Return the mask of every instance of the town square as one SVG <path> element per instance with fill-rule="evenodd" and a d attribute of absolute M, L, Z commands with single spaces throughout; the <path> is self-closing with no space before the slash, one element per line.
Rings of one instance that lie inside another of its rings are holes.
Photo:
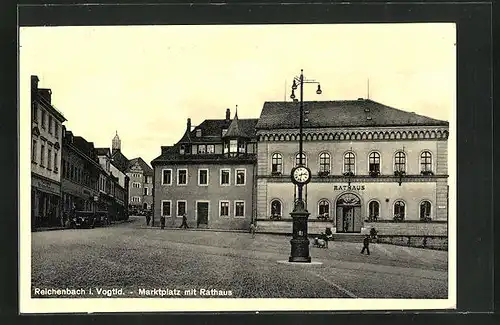
<path fill-rule="evenodd" d="M 372 244 L 370 256 L 360 254 L 362 244 L 349 242 L 330 242 L 328 249 L 311 248 L 312 260 L 323 264 L 319 265 L 289 265 L 278 262 L 288 259 L 290 252 L 289 237 L 277 235 L 259 234 L 254 238 L 247 232 L 215 232 L 203 230 L 162 230 L 158 227 L 147 227 L 143 217 L 131 217 L 131 221 L 95 229 L 34 232 L 32 244 L 32 292 L 34 298 L 74 297 L 103 298 L 108 296 L 98 294 L 95 288 L 122 290 L 122 295 L 112 295 L 113 298 L 185 298 L 184 290 L 197 290 L 197 294 L 186 297 L 207 298 L 425 298 L 445 298 L 447 294 L 447 252 L 382 244 Z M 87 289 L 86 295 L 35 295 L 35 289 Z M 153 289 L 166 289 L 183 291 L 181 296 L 154 294 Z M 200 295 L 200 289 L 222 291 L 221 295 Z"/>
<path fill-rule="evenodd" d="M 274 26 L 193 26 L 27 28 L 21 31 L 21 129 L 23 185 L 20 227 L 27 256 L 21 257 L 21 266 L 29 269 L 29 290 L 22 291 L 32 300 L 47 302 L 68 298 L 95 299 L 160 298 L 183 302 L 185 298 L 207 298 L 207 304 L 222 299 L 321 299 L 322 309 L 340 310 L 343 306 L 329 305 L 328 299 L 354 299 L 354 309 L 376 308 L 367 299 L 391 303 L 421 300 L 442 308 L 454 306 L 456 229 L 455 66 L 455 25 L 447 24 L 376 25 Z M 303 42 L 313 52 L 286 56 L 295 29 L 318 36 Z M 62 44 L 59 61 L 44 49 Z M 85 49 L 86 60 L 75 59 Z M 188 303 L 175 309 L 195 308 Z M 434 50 L 421 51 L 423 44 Z M 332 57 L 343 64 L 331 64 Z M 372 47 L 380 50 L 366 55 Z M 326 44 L 319 39 L 336 40 Z"/>

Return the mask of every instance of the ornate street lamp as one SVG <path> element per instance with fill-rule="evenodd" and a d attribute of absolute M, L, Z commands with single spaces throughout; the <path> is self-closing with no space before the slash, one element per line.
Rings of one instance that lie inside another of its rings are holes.
<path fill-rule="evenodd" d="M 304 80 L 303 69 L 299 77 L 295 77 L 292 86 L 292 93 L 290 98 L 297 102 L 294 92 L 300 86 L 300 97 L 299 140 L 299 164 L 291 169 L 291 180 L 298 188 L 298 197 L 294 202 L 294 209 L 290 214 L 293 220 L 293 226 L 291 244 L 291 254 L 289 258 L 289 262 L 295 262 L 310 263 L 311 259 L 309 252 L 308 228 L 307 221 L 310 214 L 307 210 L 303 198 L 303 187 L 309 183 L 311 179 L 311 172 L 309 168 L 303 164 L 303 104 L 303 87 L 304 83 L 313 83 L 318 84 L 317 95 L 322 93 L 319 83 L 313 80 Z"/>

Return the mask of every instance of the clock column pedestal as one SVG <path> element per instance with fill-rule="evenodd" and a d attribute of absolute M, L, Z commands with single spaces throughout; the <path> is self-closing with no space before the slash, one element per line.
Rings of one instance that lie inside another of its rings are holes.
<path fill-rule="evenodd" d="M 300 199 L 296 201 L 294 209 L 290 214 L 293 220 L 293 237 L 290 242 L 291 244 L 291 254 L 289 258 L 289 262 L 296 262 L 309 263 L 311 262 L 311 258 L 309 254 L 309 242 L 307 230 L 307 221 L 310 214 L 305 208 L 305 205 L 303 200 Z"/>

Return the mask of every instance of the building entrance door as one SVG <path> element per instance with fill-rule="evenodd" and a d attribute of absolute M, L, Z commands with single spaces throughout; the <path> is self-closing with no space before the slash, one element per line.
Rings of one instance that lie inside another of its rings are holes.
<path fill-rule="evenodd" d="M 352 207 L 343 207 L 343 231 L 346 232 L 354 232 L 354 208 Z"/>
<path fill-rule="evenodd" d="M 207 226 L 208 224 L 208 209 L 209 203 L 207 202 L 197 202 L 197 224 L 198 226 L 202 225 Z"/>
<path fill-rule="evenodd" d="M 361 206 L 361 202 L 360 198 L 356 195 L 351 193 L 345 193 L 338 198 L 336 204 L 336 232 L 351 233 L 357 233 L 361 232 L 362 225 Z"/>

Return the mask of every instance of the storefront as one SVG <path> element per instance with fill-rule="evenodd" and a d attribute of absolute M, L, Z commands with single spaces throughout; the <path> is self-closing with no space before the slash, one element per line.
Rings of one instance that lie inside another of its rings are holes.
<path fill-rule="evenodd" d="M 68 180 L 62 179 L 62 203 L 63 215 L 66 219 L 71 213 L 72 209 L 79 211 L 87 211 L 92 212 L 96 210 L 95 196 L 97 195 L 97 191 L 93 190 L 81 185 L 76 184 Z"/>
<path fill-rule="evenodd" d="M 32 175 L 32 188 L 31 199 L 32 221 L 32 229 L 34 228 L 56 226 L 63 226 L 62 222 L 60 209 L 61 189 L 60 183 L 48 179 L 42 178 L 36 175 Z"/>

